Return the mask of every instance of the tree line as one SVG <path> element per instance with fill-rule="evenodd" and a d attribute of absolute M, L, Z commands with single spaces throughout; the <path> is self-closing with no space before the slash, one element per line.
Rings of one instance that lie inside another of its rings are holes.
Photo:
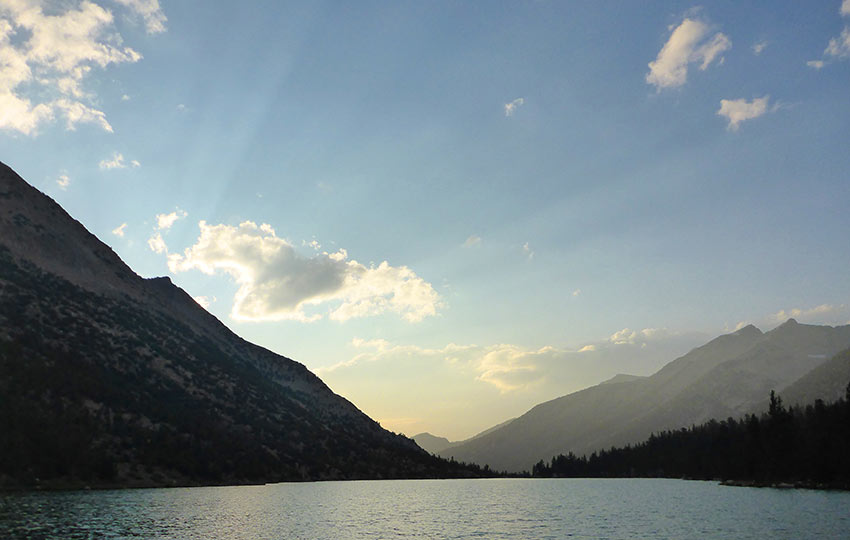
<path fill-rule="evenodd" d="M 542 460 L 532 467 L 532 477 L 658 477 L 715 480 L 757 485 L 787 484 L 850 489 L 850 383 L 843 398 L 829 405 L 820 399 L 809 405 L 785 407 L 780 397 L 771 390 L 769 410 L 761 415 L 749 414 L 740 419 L 712 420 L 701 425 L 654 434 L 642 443 L 602 451 L 579 457 L 571 453 L 554 457 L 547 463 Z"/>

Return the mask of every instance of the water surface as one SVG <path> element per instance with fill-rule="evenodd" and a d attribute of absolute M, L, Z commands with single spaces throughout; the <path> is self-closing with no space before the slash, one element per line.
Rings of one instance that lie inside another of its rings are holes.
<path fill-rule="evenodd" d="M 850 492 L 723 487 L 711 482 L 652 479 L 492 479 L 488 480 L 429 480 L 297 483 L 254 486 L 0 494 L 0 538 L 63 539 L 223 539 L 373 539 L 398 538 L 449 539 L 676 538 L 850 538 Z"/>

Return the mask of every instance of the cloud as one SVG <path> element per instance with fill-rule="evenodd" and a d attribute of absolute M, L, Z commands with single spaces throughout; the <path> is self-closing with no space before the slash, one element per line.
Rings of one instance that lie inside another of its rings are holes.
<path fill-rule="evenodd" d="M 723 63 L 722 53 L 730 49 L 732 45 L 728 37 L 719 32 L 709 37 L 709 26 L 702 22 L 686 18 L 682 23 L 673 30 L 670 37 L 658 54 L 656 59 L 648 64 L 650 69 L 646 76 L 646 82 L 655 86 L 657 90 L 681 86 L 686 82 L 687 78 L 688 65 L 692 63 L 700 63 L 699 69 L 704 70 L 719 57 L 719 63 Z"/>
<path fill-rule="evenodd" d="M 77 101 L 73 101 L 63 98 L 55 101 L 53 106 L 65 113 L 66 123 L 66 129 L 72 131 L 76 129 L 76 124 L 81 123 L 93 123 L 99 125 L 104 131 L 113 132 L 113 128 L 106 119 L 105 114 L 101 111 L 89 107 Z"/>
<path fill-rule="evenodd" d="M 64 116 L 66 128 L 73 131 L 79 123 L 91 123 L 108 132 L 113 131 L 104 112 L 93 107 L 95 96 L 84 90 L 84 81 L 95 68 L 104 69 L 111 65 L 137 62 L 142 56 L 130 47 L 123 46 L 121 37 L 114 29 L 112 12 L 91 1 L 73 1 L 50 3 L 48 13 L 43 10 L 41 2 L 7 1 L 0 3 L 0 70 L 4 74 L 0 79 L 0 128 L 34 136 L 42 124 L 52 121 L 58 116 Z M 151 4 L 151 2 L 130 2 L 141 4 Z"/>
<path fill-rule="evenodd" d="M 541 370 L 540 364 L 551 362 L 555 358 L 563 356 L 564 351 L 551 347 L 543 347 L 537 350 L 529 350 L 513 345 L 500 344 L 490 348 L 475 362 L 475 367 L 479 372 L 477 379 L 492 385 L 504 393 L 529 388 L 543 382 L 545 375 Z"/>
<path fill-rule="evenodd" d="M 768 106 L 769 96 L 760 97 L 749 102 L 744 99 L 730 100 L 722 99 L 720 108 L 717 112 L 718 115 L 725 117 L 728 121 L 727 129 L 734 131 L 737 130 L 741 122 L 757 118 L 768 112 Z M 776 106 L 772 108 L 775 110 Z"/>
<path fill-rule="evenodd" d="M 733 331 L 737 331 L 742 329 L 750 324 L 752 324 L 748 321 L 739 321 L 736 325 Z"/>
<path fill-rule="evenodd" d="M 167 231 L 180 219 L 185 218 L 188 214 L 179 208 L 167 214 L 157 214 L 154 229 L 155 233 L 148 239 L 147 243 L 150 249 L 156 253 L 161 254 L 168 254 L 168 248 L 161 231 Z"/>
<path fill-rule="evenodd" d="M 349 360 L 315 371 L 322 377 L 339 370 L 352 369 L 359 365 L 390 359 L 398 360 L 402 357 L 426 358 L 430 361 L 441 360 L 462 370 L 475 380 L 488 383 L 503 392 L 522 390 L 546 381 L 557 383 L 564 380 L 564 374 L 579 366 L 579 362 L 588 362 L 590 352 L 594 354 L 590 364 L 580 364 L 584 367 L 592 365 L 598 367 L 614 357 L 619 365 L 614 369 L 641 372 L 644 368 L 628 367 L 628 363 L 637 355 L 651 355 L 667 349 L 671 345 L 684 352 L 690 349 L 686 344 L 698 344 L 706 337 L 701 334 L 688 334 L 671 331 L 665 328 L 647 328 L 636 331 L 626 328 L 613 334 L 606 340 L 586 344 L 576 349 L 567 349 L 548 345 L 538 348 L 529 348 L 514 344 L 498 344 L 486 346 L 450 344 L 442 348 L 423 348 L 411 345 L 395 345 L 383 339 L 368 340 L 356 338 L 351 343 L 360 352 Z M 609 376 L 606 372 L 599 376 L 601 380 Z M 666 363 L 674 358 L 662 359 Z"/>
<path fill-rule="evenodd" d="M 529 243 L 527 242 L 526 241 L 522 247 L 523 253 L 531 260 L 534 256 L 534 252 L 530 247 Z"/>
<path fill-rule="evenodd" d="M 118 152 L 114 152 L 111 159 L 104 159 L 99 162 L 99 167 L 101 170 L 120 169 L 126 168 L 127 166 L 124 162 L 124 155 Z"/>
<path fill-rule="evenodd" d="M 508 117 L 513 116 L 520 106 L 524 105 L 524 98 L 518 98 L 508 103 L 504 104 L 504 108 L 505 116 Z"/>
<path fill-rule="evenodd" d="M 847 318 L 850 313 L 846 304 L 822 304 L 811 308 L 796 308 L 782 309 L 776 312 L 750 320 L 742 320 L 735 326 L 734 331 L 739 330 L 749 324 L 754 324 L 761 329 L 767 329 L 793 318 L 799 322 L 809 324 L 843 325 L 848 323 Z M 728 324 L 725 330 L 729 331 Z"/>
<path fill-rule="evenodd" d="M 158 0 L 114 0 L 119 4 L 123 5 L 129 8 L 136 14 L 142 17 L 145 23 L 146 29 L 149 34 L 160 33 L 166 31 L 165 24 L 167 18 L 161 10 Z"/>
<path fill-rule="evenodd" d="M 121 101 L 130 101 L 131 99 L 130 95 L 124 94 L 121 96 Z"/>
<path fill-rule="evenodd" d="M 209 308 L 216 299 L 205 296 L 194 296 L 193 299 L 202 307 L 208 311 Z"/>
<path fill-rule="evenodd" d="M 756 55 L 760 55 L 764 50 L 767 47 L 768 43 L 767 41 L 760 41 L 762 42 L 755 43 L 752 47 L 753 53 Z"/>
<path fill-rule="evenodd" d="M 445 362 L 469 373 L 472 379 L 491 385 L 503 393 L 526 389 L 542 381 L 545 375 L 542 364 L 564 354 L 563 350 L 548 346 L 537 349 L 532 349 L 510 344 L 501 344 L 486 346 L 450 344 L 440 349 L 432 349 L 413 346 L 394 345 L 383 339 L 367 340 L 356 338 L 351 343 L 356 348 L 363 351 L 350 360 L 339 363 L 333 366 L 316 370 L 317 374 L 323 377 L 331 373 L 367 363 L 372 363 L 388 359 L 413 358 L 427 359 Z"/>
<path fill-rule="evenodd" d="M 850 26 L 845 26 L 839 36 L 830 39 L 826 48 L 823 54 L 826 57 L 831 57 L 837 59 L 845 59 L 850 57 Z M 844 0 L 841 5 L 839 12 L 841 16 L 850 16 L 850 0 Z M 806 63 L 816 69 L 821 69 L 826 64 L 822 61 L 813 60 Z"/>
<path fill-rule="evenodd" d="M 66 190 L 70 183 L 70 179 L 67 174 L 62 174 L 58 176 L 57 180 L 57 184 L 60 188 L 61 189 Z"/>
<path fill-rule="evenodd" d="M 124 238 L 125 234 L 125 228 L 127 227 L 127 223 L 122 223 L 122 224 L 111 231 L 113 235 Z"/>
<path fill-rule="evenodd" d="M 582 293 L 581 289 L 576 289 L 571 293 L 573 297 L 577 297 L 581 295 Z"/>
<path fill-rule="evenodd" d="M 609 336 L 608 341 L 614 345 L 636 345 L 645 347 L 649 342 L 671 338 L 671 332 L 664 328 L 646 328 L 638 331 L 625 328 Z"/>
<path fill-rule="evenodd" d="M 827 47 L 824 52 L 824 54 L 830 56 L 842 59 L 850 57 L 850 27 L 845 27 L 842 31 L 839 37 L 830 39 Z"/>
<path fill-rule="evenodd" d="M 846 306 L 840 305 L 823 304 L 809 309 L 792 308 L 787 311 L 783 309 L 769 316 L 768 321 L 775 323 L 780 323 L 785 322 L 788 318 L 793 318 L 801 322 L 833 321 L 838 318 L 842 317 Z"/>
<path fill-rule="evenodd" d="M 475 246 L 481 244 L 482 240 L 480 236 L 476 235 L 471 235 L 463 242 L 463 247 L 467 247 L 467 248 Z"/>
<path fill-rule="evenodd" d="M 167 246 L 161 234 L 162 233 L 157 232 L 148 239 L 147 243 L 150 249 L 156 253 L 161 254 L 167 254 L 168 250 Z"/>
<path fill-rule="evenodd" d="M 453 438 L 464 438 L 504 420 L 521 414 L 540 403 L 599 383 L 619 373 L 647 375 L 696 346 L 703 344 L 710 336 L 669 332 L 636 339 L 634 343 L 614 344 L 606 339 L 573 348 L 552 345 L 534 346 L 506 343 L 484 345 L 451 343 L 442 346 L 428 347 L 390 342 L 384 339 L 354 339 L 349 358 L 330 366 L 314 370 L 333 390 L 351 400 L 372 417 L 386 419 L 403 417 L 423 419 L 422 423 L 412 426 L 397 426 L 410 435 L 424 430 Z"/>
<path fill-rule="evenodd" d="M 133 168 L 137 168 L 141 166 L 140 162 L 137 160 L 132 160 L 130 163 Z"/>
<path fill-rule="evenodd" d="M 162 230 L 166 230 L 170 228 L 178 220 L 184 218 L 188 215 L 186 212 L 178 208 L 178 209 L 167 214 L 157 214 L 156 217 L 157 223 L 155 228 Z"/>
<path fill-rule="evenodd" d="M 395 267 L 385 261 L 376 266 L 367 266 L 350 259 L 343 248 L 335 253 L 324 252 L 311 257 L 300 256 L 291 244 L 278 236 L 270 225 L 245 221 L 237 226 L 211 225 L 201 220 L 199 224 L 200 234 L 196 243 L 181 254 L 170 254 L 168 261 L 170 270 L 175 273 L 196 269 L 211 275 L 221 271 L 233 277 L 239 285 L 234 301 L 231 315 L 234 319 L 246 321 L 291 320 L 311 321 L 324 317 L 314 307 L 327 303 L 329 319 L 340 321 L 386 313 L 396 313 L 409 322 L 417 322 L 436 313 L 441 304 L 440 297 L 431 285 L 405 266 Z"/>

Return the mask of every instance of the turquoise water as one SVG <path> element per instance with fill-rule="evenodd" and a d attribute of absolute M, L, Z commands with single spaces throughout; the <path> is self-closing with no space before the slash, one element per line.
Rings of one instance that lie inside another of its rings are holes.
<path fill-rule="evenodd" d="M 490 480 L 439 480 L 332 482 L 255 486 L 0 494 L 0 538 L 63 539 L 307 539 L 376 539 L 399 538 L 451 539 L 674 538 L 850 538 L 850 492 L 833 492 L 725 487 L 709 482 L 650 479 L 494 479 Z"/>

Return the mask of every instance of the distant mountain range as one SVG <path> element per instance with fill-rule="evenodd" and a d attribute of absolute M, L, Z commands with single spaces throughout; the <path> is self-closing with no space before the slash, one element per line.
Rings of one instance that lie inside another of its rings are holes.
<path fill-rule="evenodd" d="M 439 437 L 426 432 L 418 434 L 412 437 L 415 442 L 422 448 L 433 454 L 438 454 L 456 446 L 458 446 L 481 437 L 501 428 L 507 425 L 515 419 L 510 419 L 487 429 L 479 433 L 468 439 L 453 442 L 443 437 Z"/>
<path fill-rule="evenodd" d="M 536 462 L 572 452 L 579 456 L 610 447 L 641 442 L 653 433 L 699 424 L 711 419 L 724 419 L 767 410 L 766 396 L 775 389 L 788 404 L 812 402 L 816 399 L 833 400 L 842 396 L 850 378 L 850 351 L 841 352 L 850 347 L 850 325 L 836 327 L 805 325 L 791 319 L 766 334 L 751 325 L 731 334 L 721 336 L 671 362 L 650 377 L 618 376 L 598 385 L 540 404 L 509 423 L 469 440 L 453 444 L 436 452 L 440 455 L 467 462 L 486 463 L 496 470 L 529 471 Z"/>
<path fill-rule="evenodd" d="M 26 183 L 6 165 L 0 164 L 0 487 L 147 486 L 269 482 L 288 480 L 465 476 L 478 474 L 427 454 L 410 439 L 388 432 L 327 386 L 301 364 L 240 339 L 167 278 L 143 279 L 132 271 L 120 258 L 49 198 Z"/>

